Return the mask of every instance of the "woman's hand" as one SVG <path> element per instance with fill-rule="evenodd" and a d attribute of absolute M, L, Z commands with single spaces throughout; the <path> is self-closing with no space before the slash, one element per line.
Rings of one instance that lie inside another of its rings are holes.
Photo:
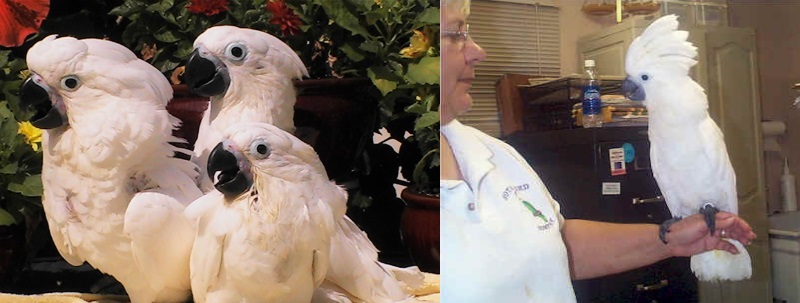
<path fill-rule="evenodd" d="M 749 245 L 756 236 L 749 224 L 741 218 L 731 213 L 719 211 L 716 215 L 716 228 L 714 234 L 711 234 L 705 221 L 702 215 L 696 214 L 685 218 L 672 224 L 667 232 L 665 237 L 670 254 L 674 256 L 689 256 L 711 250 L 724 250 L 734 254 L 738 254 L 738 250 L 732 244 L 722 239 L 732 239 L 740 242 L 745 245 Z"/>

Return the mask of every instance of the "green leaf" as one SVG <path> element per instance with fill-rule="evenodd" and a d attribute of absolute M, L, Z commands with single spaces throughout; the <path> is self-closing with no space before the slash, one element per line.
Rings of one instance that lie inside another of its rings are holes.
<path fill-rule="evenodd" d="M 260 16 L 265 15 L 268 11 L 264 9 L 253 9 L 255 10 L 250 10 L 245 13 L 243 18 L 246 20 L 258 20 Z"/>
<path fill-rule="evenodd" d="M 356 6 L 357 11 L 369 11 L 374 4 L 375 6 L 375 0 L 346 0 L 346 2 L 347 2 L 355 6 Z"/>
<path fill-rule="evenodd" d="M 0 209 L 0 226 L 7 226 L 19 223 L 16 218 L 7 211 L 1 208 Z"/>
<path fill-rule="evenodd" d="M 33 197 L 37 197 L 42 195 L 43 187 L 42 188 L 41 174 L 27 176 L 22 183 L 11 183 L 7 186 L 9 191 L 14 192 L 21 194 L 25 196 Z"/>
<path fill-rule="evenodd" d="M 364 56 L 359 52 L 351 45 L 349 43 L 345 43 L 338 49 L 345 53 L 346 56 L 355 62 L 359 62 L 365 59 L 365 56 Z"/>
<path fill-rule="evenodd" d="M 440 12 L 439 8 L 435 7 L 426 8 L 423 12 L 418 15 L 416 22 L 424 23 L 429 24 L 439 24 L 440 22 Z"/>
<path fill-rule="evenodd" d="M 110 15 L 113 15 L 125 17 L 130 17 L 131 15 L 139 12 L 146 7 L 146 4 L 138 0 L 127 0 L 121 5 L 116 7 L 109 12 Z"/>
<path fill-rule="evenodd" d="M 403 79 L 404 69 L 404 65 L 401 63 L 393 60 L 389 60 L 386 65 L 388 66 L 399 79 Z"/>
<path fill-rule="evenodd" d="M 178 43 L 178 48 L 175 53 L 174 56 L 181 59 L 188 59 L 188 58 L 191 54 L 193 50 L 193 48 L 192 41 L 187 40 L 183 40 Z"/>
<path fill-rule="evenodd" d="M 8 104 L 9 105 L 7 101 L 0 101 L 0 122 L 2 122 L 2 120 L 9 119 L 13 117 L 13 113 L 9 110 Z"/>
<path fill-rule="evenodd" d="M 12 53 L 9 51 L 0 51 L 0 66 L 6 66 L 8 62 L 8 56 Z"/>
<path fill-rule="evenodd" d="M 383 50 L 383 44 L 378 41 L 371 40 L 367 40 L 359 46 L 359 49 L 361 49 L 368 52 L 377 54 L 378 53 Z"/>
<path fill-rule="evenodd" d="M 439 64 L 440 62 L 439 57 L 423 57 L 418 64 L 409 64 L 407 78 L 411 83 L 434 84 L 439 84 L 440 71 Z"/>
<path fill-rule="evenodd" d="M 425 105 L 420 102 L 416 102 L 412 104 L 405 108 L 405 112 L 421 115 L 427 112 L 428 112 Z"/>
<path fill-rule="evenodd" d="M 374 75 L 370 72 L 370 77 L 373 83 L 381 92 L 384 96 L 395 89 L 397 87 L 397 83 L 396 82 L 384 79 L 374 78 Z"/>
<path fill-rule="evenodd" d="M 151 5 L 146 8 L 146 11 L 160 13 L 164 13 L 174 5 L 174 0 L 161 0 Z"/>
<path fill-rule="evenodd" d="M 431 111 L 426 113 L 425 113 L 416 120 L 415 125 L 415 130 L 419 130 L 424 128 L 433 126 L 434 125 L 440 121 L 439 111 Z"/>
<path fill-rule="evenodd" d="M 0 170 L 0 174 L 14 174 L 18 171 L 18 167 L 19 167 L 17 162 L 13 162 L 8 164 Z"/>
<path fill-rule="evenodd" d="M 385 14 L 383 14 L 379 12 L 368 12 L 363 15 L 364 20 L 365 19 L 367 27 L 368 26 L 372 26 L 379 21 L 381 21 L 385 18 Z"/>
<path fill-rule="evenodd" d="M 12 118 L 3 118 L 0 121 L 0 142 L 13 143 L 19 142 L 17 138 L 18 134 L 18 123 Z"/>
<path fill-rule="evenodd" d="M 384 96 L 396 89 L 398 85 L 398 81 L 394 75 L 387 68 L 383 66 L 379 66 L 367 68 L 368 76 L 372 81 L 375 86 L 379 89 Z"/>
<path fill-rule="evenodd" d="M 436 95 L 428 95 L 423 97 L 423 99 L 421 103 L 426 107 L 426 111 L 436 111 L 438 107 L 438 103 L 436 101 Z"/>
<path fill-rule="evenodd" d="M 180 25 L 177 20 L 176 17 L 168 12 L 162 12 L 160 14 L 164 20 L 168 22 L 168 23 L 178 27 L 180 27 Z"/>
<path fill-rule="evenodd" d="M 429 177 L 425 174 L 425 170 L 428 166 L 427 163 L 431 161 L 429 159 L 439 154 L 438 148 L 427 152 L 422 158 L 415 166 L 413 174 L 414 183 L 419 184 L 426 184 L 430 183 Z"/>
<path fill-rule="evenodd" d="M 164 72 L 168 72 L 178 67 L 181 63 L 177 62 L 166 60 L 156 65 L 156 66 L 160 71 Z"/>
<path fill-rule="evenodd" d="M 324 10 L 331 19 L 340 26 L 350 31 L 355 34 L 368 38 L 370 36 L 367 30 L 359 22 L 359 18 L 349 11 L 344 1 L 332 1 L 324 0 L 317 2 L 322 6 Z"/>
<path fill-rule="evenodd" d="M 167 43 L 172 43 L 181 40 L 181 37 L 180 37 L 173 32 L 164 28 L 154 35 L 154 37 L 159 41 Z"/>

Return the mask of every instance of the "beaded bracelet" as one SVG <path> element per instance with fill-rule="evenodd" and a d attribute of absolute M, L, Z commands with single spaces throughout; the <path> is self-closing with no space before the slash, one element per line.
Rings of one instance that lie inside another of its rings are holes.
<path fill-rule="evenodd" d="M 668 243 L 666 239 L 666 233 L 670 232 L 670 226 L 674 223 L 681 220 L 683 218 L 678 217 L 674 217 L 674 218 L 669 219 L 660 224 L 659 229 L 659 238 L 664 244 Z"/>

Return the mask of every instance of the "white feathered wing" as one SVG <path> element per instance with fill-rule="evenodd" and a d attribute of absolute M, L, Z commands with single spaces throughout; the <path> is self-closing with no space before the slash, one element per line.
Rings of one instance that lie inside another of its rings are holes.
<path fill-rule="evenodd" d="M 62 125 L 43 131 L 43 205 L 55 245 L 64 258 L 75 266 L 85 261 L 102 271 L 113 276 L 123 284 L 132 302 L 182 302 L 190 296 L 188 261 L 194 233 L 189 222 L 182 215 L 184 207 L 202 194 L 196 184 L 198 169 L 193 163 L 172 157 L 175 152 L 184 152 L 168 143 L 181 141 L 170 134 L 179 121 L 167 113 L 165 107 L 172 95 L 171 87 L 158 70 L 140 60 L 124 46 L 104 40 L 64 38 L 50 36 L 34 45 L 27 54 L 27 61 L 33 77 L 21 90 L 43 90 L 50 98 L 42 104 L 50 104 L 65 117 Z"/>

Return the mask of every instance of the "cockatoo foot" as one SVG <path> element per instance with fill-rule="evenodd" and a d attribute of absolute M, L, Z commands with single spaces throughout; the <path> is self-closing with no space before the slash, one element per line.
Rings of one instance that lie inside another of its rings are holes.
<path fill-rule="evenodd" d="M 713 235 L 715 231 L 715 214 L 720 211 L 712 204 L 710 203 L 705 203 L 700 208 L 699 212 L 703 215 L 710 232 Z"/>

